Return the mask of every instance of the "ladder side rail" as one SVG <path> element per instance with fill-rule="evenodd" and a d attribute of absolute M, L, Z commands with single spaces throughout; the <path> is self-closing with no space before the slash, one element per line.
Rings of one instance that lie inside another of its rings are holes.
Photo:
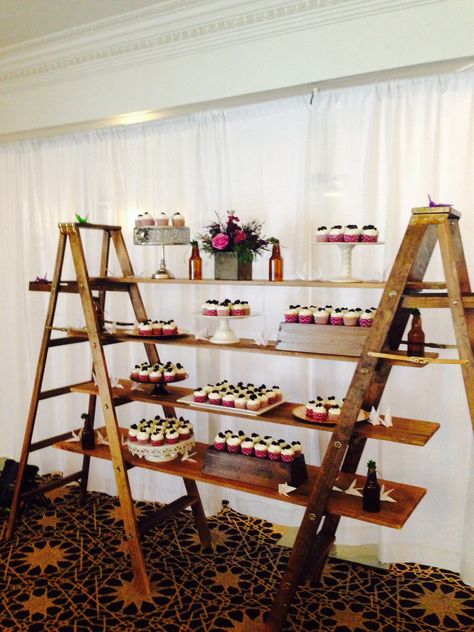
<path fill-rule="evenodd" d="M 53 324 L 58 300 L 59 286 L 64 260 L 66 241 L 66 236 L 60 232 L 58 242 L 58 247 L 53 275 L 52 283 L 42 340 L 39 353 L 34 383 L 24 437 L 12 502 L 8 523 L 6 538 L 10 539 L 12 535 L 19 508 L 21 497 L 21 488 L 28 459 L 34 430 L 47 358 L 49 345 L 52 333 L 51 327 Z"/>
<path fill-rule="evenodd" d="M 409 280 L 422 280 L 437 239 L 435 227 L 417 218 L 411 218 L 397 255 L 378 308 L 377 314 L 355 370 L 342 410 L 340 419 L 330 440 L 317 478 L 312 488 L 305 513 L 294 544 L 292 551 L 270 614 L 269 624 L 271 629 L 276 631 L 280 630 L 286 618 L 292 597 L 299 582 L 300 575 L 304 566 L 309 544 L 317 534 L 333 484 L 338 474 L 348 446 L 358 414 L 361 408 L 375 372 L 378 360 L 368 355 L 369 351 L 382 351 L 387 340 L 389 330 L 402 298 L 404 288 Z"/>
<path fill-rule="evenodd" d="M 112 391 L 107 369 L 105 356 L 98 328 L 81 237 L 76 226 L 68 226 L 68 234 L 77 277 L 93 361 L 95 374 L 102 406 L 103 413 L 120 504 L 126 539 L 133 569 L 135 586 L 141 593 L 150 594 L 150 585 L 143 554 L 140 544 L 135 510 L 132 499 L 130 487 L 126 471 L 126 464 L 122 451 L 121 440 L 112 395 Z"/>
<path fill-rule="evenodd" d="M 456 229 L 453 230 L 453 223 L 459 220 L 448 220 L 438 226 L 438 231 L 441 254 L 445 275 L 452 319 L 460 359 L 469 361 L 461 366 L 473 431 L 474 431 L 474 355 L 473 350 L 474 328 L 474 315 L 472 311 L 464 308 L 462 301 L 462 286 L 468 287 L 469 283 L 463 251 L 456 251 L 455 244 L 459 245 L 459 240 L 455 238 Z"/>

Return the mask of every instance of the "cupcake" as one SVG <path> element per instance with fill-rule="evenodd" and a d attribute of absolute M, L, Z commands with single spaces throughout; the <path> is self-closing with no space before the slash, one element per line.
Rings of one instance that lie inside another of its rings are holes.
<path fill-rule="evenodd" d="M 294 452 L 295 458 L 297 458 L 301 455 L 302 451 L 302 447 L 300 442 L 298 441 L 292 441 L 291 446 L 292 447 Z"/>
<path fill-rule="evenodd" d="M 332 396 L 327 397 L 324 401 L 324 405 L 328 411 L 329 409 L 329 408 L 337 403 L 336 397 L 332 395 Z"/>
<path fill-rule="evenodd" d="M 152 327 L 152 331 L 154 336 L 161 336 L 162 334 L 163 323 L 161 321 L 157 321 L 155 320 L 150 323 Z"/>
<path fill-rule="evenodd" d="M 209 404 L 214 405 L 221 405 L 222 403 L 222 397 L 219 391 L 213 390 L 215 391 L 211 391 L 208 395 L 208 400 Z"/>
<path fill-rule="evenodd" d="M 150 442 L 152 446 L 160 446 L 164 445 L 164 436 L 162 432 L 160 431 L 155 431 L 150 437 Z"/>
<path fill-rule="evenodd" d="M 246 315 L 245 310 L 245 308 L 243 304 L 240 300 L 236 300 L 236 301 L 232 303 L 231 310 L 231 312 L 230 312 L 232 316 L 244 316 Z"/>
<path fill-rule="evenodd" d="M 330 317 L 330 324 L 334 326 L 341 326 L 344 324 L 343 317 L 343 313 L 341 308 L 336 308 L 331 312 Z"/>
<path fill-rule="evenodd" d="M 128 434 L 128 440 L 131 442 L 136 442 L 137 440 L 138 428 L 137 424 L 132 424 L 129 429 Z"/>
<path fill-rule="evenodd" d="M 163 381 L 166 383 L 170 383 L 176 381 L 176 372 L 174 368 L 170 367 L 167 367 L 163 374 Z"/>
<path fill-rule="evenodd" d="M 322 307 L 318 307 L 313 313 L 313 316 L 315 324 L 323 325 L 327 325 L 329 321 L 329 313 L 326 309 Z"/>
<path fill-rule="evenodd" d="M 362 242 L 371 243 L 377 242 L 379 233 L 377 229 L 374 225 L 369 224 L 362 227 L 362 231 L 361 240 Z"/>
<path fill-rule="evenodd" d="M 150 375 L 148 367 L 144 367 L 140 369 L 138 380 L 141 382 L 147 383 L 150 382 Z"/>
<path fill-rule="evenodd" d="M 242 394 L 238 394 L 238 395 L 234 397 L 234 404 L 235 408 L 240 409 L 246 409 L 247 402 L 247 398 L 246 396 Z"/>
<path fill-rule="evenodd" d="M 163 334 L 164 336 L 169 335 L 175 335 L 178 333 L 178 329 L 176 323 L 173 321 L 167 321 L 163 326 Z"/>
<path fill-rule="evenodd" d="M 255 432 L 251 434 L 251 437 L 250 437 L 254 444 L 255 444 L 261 441 L 261 437 L 256 433 Z"/>
<path fill-rule="evenodd" d="M 365 309 L 360 316 L 359 321 L 359 326 L 362 327 L 367 328 L 371 327 L 373 322 L 374 312 L 370 309 Z"/>
<path fill-rule="evenodd" d="M 146 321 L 139 323 L 138 329 L 139 331 L 139 335 L 144 336 L 152 336 L 153 334 L 153 328 L 149 321 Z"/>
<path fill-rule="evenodd" d="M 171 222 L 172 220 L 172 225 L 176 227 L 184 227 L 185 225 L 185 219 L 184 217 L 181 213 L 177 212 L 172 215 Z"/>
<path fill-rule="evenodd" d="M 298 322 L 304 324 L 311 324 L 314 322 L 312 310 L 307 307 L 304 307 L 299 310 L 298 315 Z"/>
<path fill-rule="evenodd" d="M 344 230 L 342 226 L 343 225 L 336 225 L 332 226 L 328 234 L 328 241 L 331 242 L 343 242 L 344 240 Z"/>
<path fill-rule="evenodd" d="M 167 430 L 165 435 L 166 443 L 171 445 L 177 443 L 179 439 L 179 435 L 177 431 L 173 428 L 168 430 Z"/>
<path fill-rule="evenodd" d="M 336 404 L 330 407 L 328 411 L 328 421 L 332 422 L 336 422 L 340 419 L 341 410 L 340 405 Z"/>
<path fill-rule="evenodd" d="M 152 215 L 148 212 L 146 212 L 143 216 L 141 226 L 154 226 L 155 224 L 155 220 Z"/>
<path fill-rule="evenodd" d="M 203 403 L 207 401 L 208 397 L 206 391 L 200 388 L 194 390 L 193 396 L 194 402 L 199 403 Z"/>
<path fill-rule="evenodd" d="M 241 453 L 245 456 L 252 456 L 254 453 L 254 443 L 251 439 L 247 438 L 245 438 L 241 443 Z"/>
<path fill-rule="evenodd" d="M 156 225 L 160 227 L 163 227 L 168 226 L 169 220 L 169 219 L 166 213 L 162 212 L 157 216 L 156 221 Z"/>
<path fill-rule="evenodd" d="M 240 452 L 241 442 L 241 438 L 237 435 L 233 434 L 231 437 L 227 438 L 227 448 L 228 452 L 233 453 L 235 454 Z"/>
<path fill-rule="evenodd" d="M 148 443 L 149 442 L 149 438 L 150 436 L 148 430 L 144 429 L 140 429 L 137 433 L 136 442 L 137 444 L 144 445 Z"/>
<path fill-rule="evenodd" d="M 312 411 L 312 419 L 316 422 L 323 423 L 327 421 L 328 419 L 328 412 L 323 404 L 319 404 L 315 405 Z"/>
<path fill-rule="evenodd" d="M 274 392 L 276 397 L 276 401 L 281 401 L 282 399 L 282 392 L 279 386 L 275 385 L 271 387 Z"/>
<path fill-rule="evenodd" d="M 230 315 L 231 314 L 231 310 L 228 304 L 222 304 L 222 303 L 217 306 L 216 311 L 216 315 L 221 317 L 225 317 Z"/>
<path fill-rule="evenodd" d="M 241 305 L 244 313 L 244 315 L 250 315 L 251 311 L 251 309 L 248 301 L 241 301 Z"/>
<path fill-rule="evenodd" d="M 226 407 L 235 407 L 235 395 L 229 392 L 222 396 L 222 405 Z"/>
<path fill-rule="evenodd" d="M 225 434 L 221 432 L 219 432 L 214 439 L 214 446 L 216 450 L 221 451 L 225 451 L 227 446 Z"/>
<path fill-rule="evenodd" d="M 260 406 L 260 401 L 257 395 L 253 394 L 248 397 L 247 404 L 247 410 L 255 411 L 259 410 Z"/>
<path fill-rule="evenodd" d="M 343 315 L 343 322 L 345 326 L 357 326 L 359 321 L 359 315 L 357 311 L 353 309 L 348 309 L 350 310 L 345 311 Z"/>
<path fill-rule="evenodd" d="M 267 445 L 264 441 L 260 441 L 254 445 L 254 451 L 255 457 L 260 458 L 262 459 L 267 458 L 268 449 Z"/>
<path fill-rule="evenodd" d="M 281 460 L 281 452 L 282 450 L 278 442 L 274 441 L 268 447 L 268 458 L 273 461 L 277 461 Z"/>
<path fill-rule="evenodd" d="M 181 441 L 185 441 L 189 439 L 190 437 L 190 433 L 188 428 L 186 425 L 182 425 L 178 427 L 177 431 L 179 436 L 179 440 Z"/>
<path fill-rule="evenodd" d="M 277 398 L 276 394 L 273 389 L 266 389 L 265 393 L 268 399 L 268 405 L 272 405 L 277 402 Z"/>
<path fill-rule="evenodd" d="M 344 232 L 343 238 L 344 242 L 359 242 L 360 240 L 361 232 L 357 225 L 353 224 L 350 224 L 345 227 Z"/>
<path fill-rule="evenodd" d="M 162 381 L 162 374 L 160 369 L 158 365 L 154 365 L 151 370 L 149 374 L 149 381 L 153 383 L 158 383 Z"/>
<path fill-rule="evenodd" d="M 316 405 L 316 404 L 315 400 L 311 400 L 306 404 L 305 413 L 306 417 L 310 418 L 311 420 L 313 417 L 313 411 Z"/>
<path fill-rule="evenodd" d="M 316 235 L 316 241 L 319 242 L 327 242 L 328 240 L 328 234 L 329 232 L 327 227 L 325 226 L 321 226 L 317 228 Z"/>
<path fill-rule="evenodd" d="M 183 380 L 187 378 L 187 374 L 182 364 L 178 363 L 177 363 L 175 368 L 176 374 L 176 378 L 179 380 Z"/>
<path fill-rule="evenodd" d="M 205 315 L 212 316 L 217 316 L 217 310 L 218 302 L 213 300 L 207 302 L 207 314 Z"/>
<path fill-rule="evenodd" d="M 286 463 L 293 462 L 295 459 L 295 453 L 292 447 L 288 445 L 283 446 L 285 447 L 282 446 L 281 451 L 281 461 Z"/>
<path fill-rule="evenodd" d="M 290 305 L 288 309 L 286 310 L 284 314 L 285 322 L 293 323 L 297 323 L 298 321 L 298 317 L 300 306 L 298 305 Z"/>
<path fill-rule="evenodd" d="M 131 372 L 130 377 L 133 380 L 138 380 L 139 378 L 140 367 L 139 365 L 135 365 Z"/>
<path fill-rule="evenodd" d="M 263 440 L 266 444 L 268 446 L 274 441 L 273 437 L 267 435 L 263 437 Z"/>
<path fill-rule="evenodd" d="M 138 228 L 143 226 L 143 216 L 142 214 L 138 214 L 137 218 L 135 218 L 135 227 Z"/>

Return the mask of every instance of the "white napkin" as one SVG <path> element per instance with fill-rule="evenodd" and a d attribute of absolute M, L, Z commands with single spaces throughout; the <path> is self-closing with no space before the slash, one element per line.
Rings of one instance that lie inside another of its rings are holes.
<path fill-rule="evenodd" d="M 270 334 L 267 333 L 262 331 L 259 331 L 255 333 L 254 342 L 259 346 L 267 346 L 270 338 Z"/>
<path fill-rule="evenodd" d="M 188 461 L 196 463 L 197 461 L 191 457 L 196 455 L 198 453 L 196 452 L 188 453 L 190 452 L 186 449 L 185 453 L 181 455 L 181 461 Z"/>
<path fill-rule="evenodd" d="M 79 432 L 77 435 L 73 430 L 71 438 L 67 439 L 66 442 L 80 442 L 83 430 L 82 427 L 79 431 Z"/>
<path fill-rule="evenodd" d="M 196 329 L 192 332 L 196 340 L 201 340 L 208 341 L 209 339 L 207 336 L 207 326 L 206 328 L 200 329 Z"/>
<path fill-rule="evenodd" d="M 390 408 L 388 408 L 385 414 L 383 419 L 381 419 L 381 424 L 385 426 L 386 427 L 392 427 L 393 425 L 392 420 L 392 416 L 390 410 Z"/>
<path fill-rule="evenodd" d="M 111 376 L 110 377 L 110 382 L 112 387 L 115 388 L 124 389 L 124 386 L 120 383 L 118 378 Z"/>
<path fill-rule="evenodd" d="M 393 492 L 393 489 L 385 490 L 385 487 L 382 483 L 380 499 L 382 501 L 396 503 L 397 501 L 391 497 L 390 497 L 389 493 Z"/>
<path fill-rule="evenodd" d="M 378 410 L 376 411 L 374 407 L 372 407 L 369 416 L 369 422 L 373 425 L 380 425 L 381 423 L 381 419 L 379 415 Z"/>
<path fill-rule="evenodd" d="M 349 495 L 360 496 L 361 498 L 362 494 L 359 490 L 363 488 L 356 488 L 357 480 L 358 479 L 354 479 L 354 480 L 349 487 L 343 492 Z"/>
<path fill-rule="evenodd" d="M 137 382 L 133 382 L 130 387 L 130 390 L 133 391 L 138 390 L 142 390 L 141 385 L 141 384 Z"/>
<path fill-rule="evenodd" d="M 104 445 L 108 446 L 110 445 L 108 439 L 103 436 L 99 431 L 96 431 L 97 445 Z"/>
<path fill-rule="evenodd" d="M 117 325 L 116 321 L 113 321 L 113 322 L 106 325 L 106 331 L 109 333 L 113 334 L 117 332 Z"/>
<path fill-rule="evenodd" d="M 278 493 L 282 495 L 288 496 L 289 494 L 290 493 L 296 489 L 296 487 L 292 487 L 287 484 L 288 483 L 278 484 Z"/>

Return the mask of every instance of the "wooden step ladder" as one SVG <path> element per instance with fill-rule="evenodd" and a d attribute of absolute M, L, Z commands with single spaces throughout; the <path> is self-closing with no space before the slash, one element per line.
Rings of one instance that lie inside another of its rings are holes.
<path fill-rule="evenodd" d="M 39 404 L 41 400 L 71 392 L 72 384 L 42 392 L 42 385 L 49 348 L 82 341 L 67 336 L 54 339 L 51 338 L 67 242 L 69 241 L 80 296 L 93 360 L 93 370 L 97 384 L 105 422 L 124 526 L 126 540 L 133 570 L 135 589 L 143 593 L 150 593 L 150 585 L 139 536 L 157 524 L 186 508 L 191 507 L 202 546 L 211 548 L 211 538 L 196 482 L 183 477 L 186 493 L 142 522 L 137 521 L 125 463 L 107 366 L 93 300 L 92 289 L 97 290 L 100 307 L 104 308 L 107 290 L 115 290 L 128 292 L 137 322 L 147 320 L 147 316 L 137 283 L 117 284 L 106 280 L 111 242 L 112 241 L 123 276 L 130 277 L 134 274 L 122 233 L 121 227 L 89 224 L 66 223 L 59 224 L 60 234 L 49 302 L 31 401 L 7 531 L 7 537 L 11 539 L 21 502 L 34 495 L 50 491 L 73 481 L 80 482 L 80 504 L 85 503 L 90 461 L 90 456 L 84 455 L 81 470 L 30 491 L 21 493 L 21 488 L 26 466 L 31 452 L 49 446 L 70 436 L 69 432 L 33 443 L 33 435 Z M 100 281 L 96 283 L 89 277 L 80 230 L 98 230 L 103 232 L 100 268 Z M 145 344 L 144 347 L 150 364 L 160 362 L 156 345 Z M 88 413 L 94 423 L 97 395 L 89 395 Z M 174 407 L 162 406 L 165 416 L 174 416 Z"/>
<path fill-rule="evenodd" d="M 282 630 L 293 597 L 298 585 L 306 580 L 319 581 L 339 524 L 340 516 L 332 515 L 325 510 L 330 493 L 340 470 L 353 473 L 357 470 L 367 438 L 354 438 L 353 431 L 360 409 L 377 409 L 390 373 L 393 359 L 401 358 L 396 355 L 410 314 L 409 308 L 450 307 L 460 360 L 443 360 L 428 358 L 410 358 L 415 363 L 441 362 L 461 364 L 472 424 L 474 431 L 474 303 L 459 228 L 460 213 L 448 206 L 415 208 L 387 282 L 369 335 L 363 348 L 348 391 L 340 417 L 329 443 L 322 463 L 320 473 L 312 489 L 301 525 L 268 619 L 268 628 L 275 632 Z M 425 273 L 437 241 L 439 243 L 446 283 L 422 283 Z M 442 294 L 424 294 L 433 287 L 446 289 Z"/>

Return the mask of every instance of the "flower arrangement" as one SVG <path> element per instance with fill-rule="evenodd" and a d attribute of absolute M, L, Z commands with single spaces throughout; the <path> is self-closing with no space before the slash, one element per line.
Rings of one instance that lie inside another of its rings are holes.
<path fill-rule="evenodd" d="M 228 211 L 226 220 L 222 220 L 217 214 L 217 220 L 205 227 L 206 232 L 198 236 L 202 241 L 202 248 L 204 252 L 214 255 L 221 252 L 233 252 L 237 253 L 238 259 L 241 263 L 251 263 L 255 257 L 261 254 L 267 249 L 270 242 L 267 238 L 262 235 L 262 230 L 263 222 L 253 219 L 244 224 L 241 221 L 234 213 L 234 211 Z"/>

